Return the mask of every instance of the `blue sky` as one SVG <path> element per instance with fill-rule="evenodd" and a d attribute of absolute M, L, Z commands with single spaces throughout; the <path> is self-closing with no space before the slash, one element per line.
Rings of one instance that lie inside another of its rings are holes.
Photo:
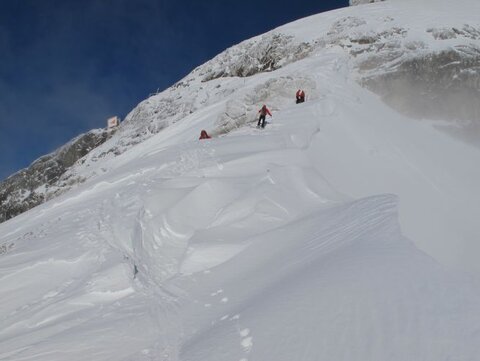
<path fill-rule="evenodd" d="M 28 165 L 38 157 L 53 150 L 75 136 L 90 129 L 104 127 L 107 116 L 118 115 L 123 118 L 135 105 L 157 89 L 164 89 L 187 74 L 195 67 L 203 63 L 230 46 L 290 21 L 327 10 L 347 6 L 349 0 L 274 0 L 222 0 L 6 0 L 0 0 L 0 180 Z"/>

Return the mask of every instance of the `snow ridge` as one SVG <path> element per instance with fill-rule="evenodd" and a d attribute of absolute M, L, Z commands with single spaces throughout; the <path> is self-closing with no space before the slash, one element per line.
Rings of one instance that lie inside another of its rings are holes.
<path fill-rule="evenodd" d="M 349 52 L 363 48 L 373 55 L 380 40 L 366 37 L 369 24 L 381 24 L 390 30 L 398 26 L 418 3 L 392 1 L 346 9 L 303 19 L 241 45 L 262 55 L 262 40 L 280 34 L 278 51 L 308 42 L 308 56 L 270 68 L 255 60 L 248 64 L 260 72 L 247 76 L 219 73 L 216 64 L 242 64 L 241 52 L 231 49 L 204 68 L 200 67 L 175 86 L 142 102 L 130 115 L 114 137 L 90 153 L 69 171 L 86 181 L 62 195 L 0 225 L 0 360 L 122 360 L 126 361 L 271 360 L 421 360 L 426 361 L 475 360 L 480 352 L 480 298 L 477 276 L 454 271 L 454 266 L 478 273 L 480 196 L 477 190 L 480 179 L 480 149 L 438 130 L 435 123 L 406 117 L 384 104 L 379 97 L 357 84 L 362 75 L 358 59 L 369 59 Z M 408 30 L 385 34 L 384 44 L 400 42 L 390 50 L 404 49 L 404 39 L 423 34 L 431 51 L 465 43 L 465 38 L 436 39 L 425 28 L 442 28 L 469 19 L 470 10 L 457 10 L 442 17 L 419 20 L 413 15 Z M 257 111 L 264 102 L 274 113 L 265 129 L 256 129 Z M 299 87 L 307 92 L 307 102 L 296 105 L 293 96 Z M 202 128 L 215 135 L 211 140 L 197 140 Z M 414 53 L 399 52 L 400 67 Z M 212 79 L 204 82 L 203 76 L 214 74 Z"/>

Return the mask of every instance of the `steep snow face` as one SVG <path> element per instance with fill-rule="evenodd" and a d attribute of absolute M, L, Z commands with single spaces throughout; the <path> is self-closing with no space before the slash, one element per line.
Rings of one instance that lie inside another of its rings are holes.
<path fill-rule="evenodd" d="M 317 101 L 333 90 L 326 79 L 316 76 L 318 65 L 306 69 L 304 65 L 319 58 L 328 63 L 329 56 L 334 56 L 339 77 L 328 81 L 336 83 L 345 79 L 354 80 L 380 94 L 383 100 L 413 117 L 446 116 L 424 124 L 448 131 L 477 146 L 480 142 L 478 109 L 479 79 L 480 70 L 477 55 L 480 44 L 476 14 L 480 12 L 480 3 L 465 0 L 453 9 L 441 1 L 434 3 L 397 0 L 365 5 L 313 16 L 281 27 L 235 46 L 198 68 L 171 88 L 146 100 L 131 112 L 115 137 L 88 155 L 84 166 L 72 168 L 71 173 L 86 179 L 107 172 L 117 163 L 122 164 L 131 157 L 115 159 L 115 154 L 120 154 L 160 132 L 164 147 L 194 139 L 204 127 L 215 136 L 227 133 L 254 120 L 259 107 L 266 103 L 275 111 L 283 109 L 298 87 L 306 90 L 310 101 Z M 343 164 L 345 171 L 335 170 L 330 175 L 342 191 L 355 197 L 364 196 L 386 191 L 403 195 L 400 213 L 403 229 L 421 248 L 442 261 L 469 269 L 476 268 L 478 250 L 475 245 L 478 229 L 471 215 L 478 211 L 472 200 L 477 175 L 474 168 L 476 154 L 468 146 L 454 145 L 435 133 L 424 135 L 422 127 L 412 133 L 391 133 L 396 126 L 389 124 L 390 118 L 410 124 L 411 120 L 397 116 L 375 102 L 368 114 L 369 120 L 382 119 L 370 129 L 393 144 L 391 162 L 369 157 L 354 160 L 353 156 L 344 161 L 338 154 L 346 154 L 345 148 L 359 155 L 358 150 L 351 148 L 352 137 L 339 136 L 319 153 L 335 154 L 327 164 Z M 357 134 L 365 134 L 366 124 L 353 122 Z M 363 177 L 363 182 L 352 182 L 350 172 L 353 168 L 357 177 Z M 358 162 L 370 164 L 369 171 L 357 167 Z M 410 181 L 412 171 L 422 184 Z M 402 134 L 404 143 L 399 147 L 397 134 Z M 172 132 L 167 128 L 176 123 L 181 123 Z M 393 161 L 395 170 L 388 174 L 385 169 L 391 170 Z M 408 148 L 414 138 L 414 151 Z M 356 117 L 356 113 L 347 113 L 346 117 Z M 276 53 L 274 63 L 269 56 Z M 443 139 L 432 143 L 431 138 Z M 369 138 L 363 142 L 377 142 Z"/>
<path fill-rule="evenodd" d="M 226 79 L 236 83 L 243 100 L 255 89 L 262 90 L 274 117 L 263 131 L 250 122 L 214 139 L 198 141 L 199 129 L 217 129 L 217 115 L 230 108 L 229 115 L 240 113 L 237 97 L 227 98 L 185 118 L 111 160 L 106 173 L 90 179 L 76 189 L 0 225 L 0 289 L 1 305 L 0 359 L 29 360 L 238 360 L 261 359 L 346 360 L 474 360 L 480 352 L 480 299 L 478 281 L 444 267 L 416 247 L 403 233 L 444 263 L 476 266 L 480 195 L 476 192 L 480 171 L 471 165 L 480 162 L 480 151 L 440 132 L 426 122 L 415 122 L 393 111 L 351 78 L 349 59 L 342 50 L 334 47 L 273 71 L 242 79 Z M 295 105 L 291 90 L 300 84 L 309 86 L 306 104 Z"/>
<path fill-rule="evenodd" d="M 191 302 L 184 315 L 187 321 L 186 335 L 192 334 L 182 346 L 179 359 L 186 360 L 270 359 L 288 361 L 299 357 L 303 360 L 404 360 L 408 359 L 443 360 L 475 354 L 480 348 L 464 339 L 476 327 L 466 314 L 458 313 L 457 301 L 476 295 L 465 289 L 424 255 L 412 251 L 411 245 L 399 236 L 391 199 L 386 197 L 366 200 L 323 213 L 262 237 L 260 249 L 251 247 L 230 262 L 226 263 L 209 273 L 197 275 L 198 285 L 193 285 L 199 304 Z M 471 311 L 476 320 L 479 316 L 478 309 L 471 300 L 463 304 Z M 417 282 L 420 272 L 427 282 Z M 459 321 L 456 325 L 450 322 L 449 318 Z M 222 316 L 212 321 L 212 315 Z M 441 341 L 446 330 L 449 335 Z"/>
<path fill-rule="evenodd" d="M 416 121 L 393 110 L 357 82 L 362 76 L 360 65 L 376 53 L 353 56 L 344 37 L 351 20 L 350 34 L 354 34 L 367 18 L 373 25 L 406 22 L 407 1 L 371 4 L 304 19 L 274 31 L 287 60 L 264 70 L 262 61 L 249 63 L 260 72 L 244 77 L 218 72 L 217 61 L 234 66 L 239 59 L 234 50 L 192 73 L 175 86 L 143 102 L 129 116 L 117 134 L 70 171 L 87 179 L 79 187 L 0 225 L 0 360 L 170 360 L 353 360 L 475 360 L 480 352 L 480 298 L 478 278 L 454 271 L 452 267 L 479 272 L 480 202 L 480 149 L 437 130 L 435 122 Z M 430 51 L 444 49 L 445 43 L 423 30 L 442 20 L 445 26 L 471 19 L 467 10 L 452 10 L 453 20 L 427 18 L 420 27 L 419 14 L 412 17 L 408 33 L 425 36 Z M 265 102 L 274 114 L 264 131 L 255 127 L 258 109 Z M 295 62 L 282 48 L 295 49 L 295 44 L 306 44 Z M 306 89 L 307 101 L 296 106 L 293 95 L 298 88 Z M 241 45 L 255 52 L 262 47 L 262 36 Z M 202 128 L 215 136 L 209 140 L 197 140 Z M 385 21 L 385 15 L 403 9 L 397 20 Z M 402 52 L 401 59 L 410 60 L 416 53 Z M 450 45 L 464 42 L 459 37 L 448 40 Z"/>

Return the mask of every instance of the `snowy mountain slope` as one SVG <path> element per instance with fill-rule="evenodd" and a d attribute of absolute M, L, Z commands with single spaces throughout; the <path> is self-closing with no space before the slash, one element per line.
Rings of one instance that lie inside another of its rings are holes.
<path fill-rule="evenodd" d="M 265 101 L 275 110 L 281 110 L 274 116 L 301 120 L 307 130 L 295 130 L 293 125 L 284 130 L 294 134 L 300 132 L 291 142 L 308 143 L 316 131 L 319 141 L 310 146 L 312 162 L 339 191 L 355 198 L 386 192 L 402 195 L 400 215 L 404 232 L 424 250 L 443 262 L 467 269 L 478 269 L 476 240 L 479 232 L 474 215 L 478 213 L 478 194 L 475 190 L 480 174 L 472 165 L 478 163 L 478 150 L 466 144 L 453 140 L 432 128 L 428 123 L 416 123 L 391 111 L 376 99 L 362 92 L 349 77 L 349 64 L 339 51 L 333 50 L 329 53 L 324 51 L 322 56 L 303 60 L 272 73 L 258 75 L 254 78 L 229 80 L 244 83 L 238 93 L 244 93 L 243 99 L 257 89 Z M 194 139 L 201 130 L 215 128 L 218 114 L 227 107 L 238 107 L 236 97 L 232 96 L 198 114 L 192 114 L 172 128 L 167 128 L 137 150 L 133 149 L 123 156 L 110 161 L 111 169 L 135 161 L 138 156 L 144 157 L 145 147 L 162 148 Z M 286 97 L 293 93 L 298 84 L 306 85 L 311 101 L 304 105 L 305 114 L 298 114 L 298 107 L 291 108 L 291 100 Z M 324 123 L 302 121 L 309 118 L 317 118 L 320 114 Z M 322 87 L 323 84 L 335 84 L 335 88 Z M 193 162 L 188 167 L 195 167 L 197 163 Z"/>
<path fill-rule="evenodd" d="M 266 84 L 256 91 L 246 92 L 247 76 L 272 71 L 326 49 L 340 47 L 350 56 L 351 70 L 358 82 L 380 95 L 389 105 L 411 117 L 433 119 L 437 127 L 479 146 L 480 142 L 480 110 L 478 100 L 480 93 L 480 24 L 476 15 L 480 10 L 480 5 L 470 0 L 462 0 L 452 9 L 450 1 L 428 0 L 420 2 L 408 0 L 392 0 L 383 2 L 352 7 L 310 17 L 281 27 L 232 47 L 198 68 L 170 88 L 142 102 L 128 115 L 115 136 L 72 167 L 49 189 L 40 191 L 39 198 L 48 199 L 75 186 L 75 182 L 65 182 L 64 179 L 78 179 L 91 178 L 108 171 L 110 160 L 191 114 L 198 114 L 210 106 L 217 106 L 217 110 L 209 115 L 217 119 L 214 132 L 220 135 L 254 118 L 257 107 L 280 92 L 280 85 L 273 89 Z M 307 80 L 294 77 L 286 86 L 285 93 L 296 87 L 310 88 L 317 86 Z M 21 201 L 21 197 L 17 197 L 20 201 L 9 208 L 28 209 Z M 16 193 L 23 189 L 19 183 Z M 232 100 L 219 106 L 227 98 Z"/>
<path fill-rule="evenodd" d="M 447 206 L 454 197 L 466 208 L 463 191 L 478 174 L 448 173 L 448 169 L 463 171 L 458 156 L 479 158 L 477 149 L 456 141 L 424 123 L 408 122 L 346 77 L 348 69 L 339 52 L 330 52 L 248 80 L 254 85 L 276 76 L 315 74 L 315 83 L 329 84 L 310 96 L 317 99 L 298 106 L 278 97 L 273 122 L 263 131 L 246 126 L 223 137 L 207 141 L 184 141 L 195 136 L 198 129 L 214 124 L 208 108 L 202 116 L 192 115 L 111 161 L 109 172 L 54 200 L 0 225 L 5 252 L 2 256 L 0 286 L 2 296 L 0 360 L 201 360 L 207 358 L 217 360 L 268 358 L 316 360 L 320 359 L 421 360 L 475 359 L 479 351 L 479 297 L 477 283 L 444 268 L 418 250 L 401 235 L 398 219 L 408 226 L 410 216 L 428 233 L 432 222 L 458 237 L 455 221 L 425 213 L 423 206 L 432 210 Z M 438 146 L 446 163 L 416 169 L 438 152 Z M 361 197 L 369 192 L 393 192 L 400 196 L 400 217 L 396 196 Z M 432 150 L 417 149 L 427 138 L 431 143 Z M 464 215 L 477 213 L 473 208 L 453 210 Z M 446 240 L 433 229 L 438 244 Z"/>
<path fill-rule="evenodd" d="M 437 126 L 444 126 L 479 145 L 478 120 L 480 116 L 477 100 L 480 92 L 480 23 L 476 15 L 480 8 L 480 4 L 470 0 L 462 0 L 453 10 L 447 1 L 428 0 L 420 3 L 409 0 L 397 0 L 342 9 L 305 18 L 243 42 L 227 50 L 195 70 L 169 89 L 142 102 L 127 117 L 116 137 L 89 155 L 88 162 L 100 162 L 104 156 L 109 161 L 111 154 L 120 153 L 188 115 L 229 98 L 234 100 L 244 107 L 242 115 L 228 121 L 237 126 L 254 117 L 256 107 L 270 97 L 269 88 L 245 95 L 246 76 L 275 70 L 323 50 L 340 47 L 350 56 L 352 72 L 358 81 L 381 95 L 388 103 L 409 115 L 457 122 L 438 122 Z M 218 132 L 226 131 L 220 126 L 230 111 L 226 107 L 211 115 L 219 119 Z M 312 86 L 295 77 L 289 87 Z"/>
<path fill-rule="evenodd" d="M 197 97 L 197 109 L 155 134 L 137 136 L 144 141 L 133 147 L 122 141 L 153 119 L 140 117 L 163 94 L 148 100 L 137 114 L 139 124 L 126 122 L 122 132 L 104 145 L 103 152 L 114 144 L 122 151 L 117 157 L 88 155 L 82 167 L 75 168 L 79 175 L 95 174 L 77 188 L 0 225 L 0 360 L 252 360 L 256 359 L 303 360 L 477 360 L 480 349 L 478 279 L 454 272 L 416 248 L 420 247 L 441 262 L 472 270 L 478 267 L 479 203 L 479 149 L 437 130 L 431 123 L 414 121 L 388 108 L 378 97 L 357 85 L 357 64 L 341 46 L 319 46 L 307 56 L 269 72 L 261 72 L 246 78 L 218 78 L 204 83 L 195 78 L 203 93 L 187 87 L 183 95 L 210 96 L 203 106 Z M 312 25 L 324 16 L 336 20 L 343 10 L 285 25 L 284 32 L 304 39 L 319 28 Z M 274 115 L 265 131 L 251 127 L 258 106 L 266 102 Z M 306 88 L 308 98 L 305 104 L 294 105 L 292 95 L 298 87 Z M 369 13 L 385 12 L 384 3 L 354 7 Z M 218 134 L 213 140 L 196 141 L 201 128 Z"/>
<path fill-rule="evenodd" d="M 176 360 L 198 360 L 207 357 L 217 359 L 275 357 L 285 360 L 301 353 L 304 360 L 328 357 L 348 360 L 353 353 L 366 359 L 381 360 L 388 354 L 392 360 L 410 358 L 433 360 L 477 354 L 478 298 L 470 284 L 456 279 L 400 236 L 394 197 L 382 196 L 346 203 L 311 171 L 298 169 L 298 157 L 280 150 L 284 165 L 273 165 L 268 173 L 249 160 L 243 168 L 228 164 L 252 157 L 274 163 L 275 145 L 283 147 L 284 138 L 272 136 L 265 139 L 249 135 L 222 139 L 201 149 L 192 144 L 184 152 L 198 161 L 198 166 L 189 172 L 177 164 L 149 171 L 143 164 L 106 182 L 100 183 L 71 197 L 62 196 L 58 203 L 45 205 L 31 211 L 31 228 L 39 233 L 28 236 L 28 241 L 19 240 L 9 261 L 1 266 L 17 270 L 9 277 L 1 277 L 2 289 L 17 295 L 3 303 L 15 309 L 6 320 L 9 326 L 1 331 L 3 359 L 77 359 Z M 25 214 L 7 223 L 12 237 Z M 213 149 L 217 154 L 221 163 L 211 164 Z M 137 282 L 133 280 L 135 263 L 138 269 Z M 19 297 L 27 301 L 21 307 L 17 304 Z M 48 214 L 49 223 L 38 224 Z M 365 326 L 376 332 L 363 332 Z M 180 170 L 184 177 L 174 176 Z M 432 347 L 442 340 L 441 347 Z"/>
<path fill-rule="evenodd" d="M 367 360 L 428 360 L 467 359 L 479 353 L 478 340 L 471 343 L 464 340 L 473 336 L 478 318 L 478 309 L 473 301 L 477 296 L 461 286 L 427 257 L 414 251 L 410 243 L 400 237 L 392 197 L 362 200 L 302 221 L 261 237 L 259 248 L 251 247 L 233 260 L 213 270 L 209 274 L 196 276 L 194 288 L 198 303 L 193 302 L 184 317 L 191 323 L 192 337 L 184 343 L 179 358 L 183 360 L 269 359 L 288 360 L 295 358 L 306 360 L 351 360 L 356 359 Z M 475 320 L 459 311 L 459 306 L 471 312 Z"/>

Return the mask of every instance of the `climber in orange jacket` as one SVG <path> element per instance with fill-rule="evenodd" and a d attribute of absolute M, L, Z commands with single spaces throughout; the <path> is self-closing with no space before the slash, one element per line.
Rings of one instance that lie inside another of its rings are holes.
<path fill-rule="evenodd" d="M 207 132 L 205 131 L 207 130 L 203 130 L 202 129 L 201 134 L 199 139 L 201 140 L 202 139 L 211 139 L 211 135 L 210 137 Z"/>
<path fill-rule="evenodd" d="M 303 103 L 305 100 L 305 93 L 304 91 L 299 89 L 296 93 L 296 104 Z"/>
<path fill-rule="evenodd" d="M 271 118 L 272 115 L 266 105 L 263 105 L 261 109 L 260 109 L 258 113 L 260 114 L 258 121 L 257 127 L 261 126 L 263 128 L 265 127 L 266 117 L 267 113 Z"/>

